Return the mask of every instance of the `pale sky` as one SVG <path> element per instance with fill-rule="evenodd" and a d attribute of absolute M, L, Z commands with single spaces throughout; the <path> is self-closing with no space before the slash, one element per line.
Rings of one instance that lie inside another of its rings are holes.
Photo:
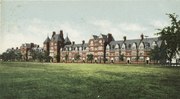
<path fill-rule="evenodd" d="M 71 41 L 75 41 L 75 43 L 81 43 L 82 40 L 88 41 L 94 33 L 96 35 L 111 33 L 114 36 L 115 40 L 122 40 L 123 36 L 127 36 L 127 39 L 134 39 L 139 38 L 142 33 L 151 37 L 156 37 L 154 34 L 156 33 L 158 28 L 162 28 L 170 23 L 169 19 L 166 13 L 175 13 L 180 16 L 180 0 L 50 0 L 1 0 L 1 16 L 0 49 L 0 53 L 4 52 L 8 48 L 16 47 L 20 47 L 24 43 L 28 43 L 32 42 L 38 44 L 42 47 L 44 41 L 49 34 L 50 38 L 54 30 L 57 34 L 62 28 L 65 37 L 68 35 Z"/>

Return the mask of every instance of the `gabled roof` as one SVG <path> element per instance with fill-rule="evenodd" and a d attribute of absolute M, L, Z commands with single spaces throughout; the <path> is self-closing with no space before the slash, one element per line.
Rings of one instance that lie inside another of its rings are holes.
<path fill-rule="evenodd" d="M 44 44 L 50 42 L 50 38 L 48 36 L 44 42 Z"/>
<path fill-rule="evenodd" d="M 95 39 L 100 38 L 96 35 L 93 35 L 94 40 Z"/>
<path fill-rule="evenodd" d="M 139 45 L 142 41 L 145 45 L 145 48 L 148 49 L 150 49 L 153 42 L 156 41 L 159 47 L 160 46 L 162 42 L 163 41 L 159 40 L 159 38 L 149 38 L 145 39 L 142 39 L 144 40 L 139 39 L 125 40 L 127 41 L 122 40 L 118 41 L 111 41 L 110 43 L 111 49 L 113 45 L 114 47 L 116 44 L 120 45 L 120 48 L 124 42 L 126 44 L 126 48 L 129 49 L 131 49 L 133 43 L 136 43 L 138 47 Z M 130 44 L 131 47 L 129 47 Z"/>
<path fill-rule="evenodd" d="M 65 38 L 65 42 L 63 43 L 67 44 L 71 44 L 71 42 L 68 36 Z"/>
<path fill-rule="evenodd" d="M 106 41 L 107 41 L 107 35 L 103 34 L 101 34 L 102 38 Z"/>

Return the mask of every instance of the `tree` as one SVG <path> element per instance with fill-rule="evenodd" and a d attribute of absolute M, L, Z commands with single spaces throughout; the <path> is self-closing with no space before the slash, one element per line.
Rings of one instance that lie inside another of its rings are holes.
<path fill-rule="evenodd" d="M 167 54 L 168 56 L 167 51 L 167 47 L 165 43 L 166 42 L 162 42 L 160 48 L 159 54 L 160 64 L 164 65 L 165 64 L 167 59 L 168 59 L 168 58 Z"/>
<path fill-rule="evenodd" d="M 18 62 L 19 61 L 22 59 L 22 55 L 20 51 L 19 51 L 15 53 L 15 58 Z"/>
<path fill-rule="evenodd" d="M 3 52 L 1 56 L 3 61 L 8 61 L 9 60 L 8 55 L 7 51 L 6 53 L 5 51 L 4 54 Z"/>
<path fill-rule="evenodd" d="M 93 59 L 94 59 L 93 56 L 94 58 L 93 54 L 88 54 L 87 56 L 87 60 L 90 61 L 91 61 L 91 64 Z"/>
<path fill-rule="evenodd" d="M 49 52 L 48 51 L 44 51 L 44 61 L 47 62 L 51 62 L 49 61 L 53 58 L 50 56 L 49 57 Z"/>
<path fill-rule="evenodd" d="M 178 22 L 177 17 L 179 17 L 175 14 L 167 14 L 171 20 L 171 25 L 167 26 L 162 29 L 157 29 L 161 32 L 157 33 L 157 35 L 160 35 L 160 39 L 164 42 L 166 42 L 167 51 L 167 55 L 168 59 L 170 62 L 171 65 L 172 58 L 176 55 L 177 52 L 179 55 L 180 47 L 180 19 Z"/>
<path fill-rule="evenodd" d="M 137 65 L 139 61 L 139 50 L 137 50 L 136 57 Z"/>
<path fill-rule="evenodd" d="M 150 57 L 153 61 L 154 59 L 154 63 L 158 63 L 158 62 L 160 59 L 160 53 L 159 55 L 160 51 L 160 48 L 157 46 L 155 46 L 153 50 L 152 48 L 150 52 Z"/>
<path fill-rule="evenodd" d="M 119 60 L 124 61 L 124 54 L 122 54 L 119 56 Z"/>
<path fill-rule="evenodd" d="M 80 55 L 79 54 L 75 54 L 74 59 L 78 61 L 79 59 L 80 61 Z"/>
<path fill-rule="evenodd" d="M 68 54 L 66 54 L 65 56 L 66 64 L 68 59 Z"/>

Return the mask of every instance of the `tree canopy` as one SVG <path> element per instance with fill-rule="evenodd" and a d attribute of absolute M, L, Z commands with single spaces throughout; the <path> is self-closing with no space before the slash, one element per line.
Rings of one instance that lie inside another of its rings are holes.
<path fill-rule="evenodd" d="M 169 17 L 171 21 L 171 24 L 170 25 L 165 27 L 162 29 L 158 29 L 160 32 L 157 33 L 157 35 L 160 35 L 160 39 L 164 42 L 165 42 L 165 43 L 167 50 L 166 49 L 168 59 L 170 62 L 171 63 L 173 57 L 177 54 L 179 54 L 180 48 L 180 20 L 177 20 L 178 16 L 179 15 L 173 14 L 167 14 Z"/>

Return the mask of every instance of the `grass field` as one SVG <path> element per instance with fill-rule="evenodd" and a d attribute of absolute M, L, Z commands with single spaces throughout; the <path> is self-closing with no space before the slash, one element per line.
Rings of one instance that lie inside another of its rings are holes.
<path fill-rule="evenodd" d="M 176 99 L 180 99 L 180 67 L 167 67 L 144 65 L 145 66 L 131 65 L 124 65 L 102 64 L 62 64 L 28 63 L 14 63 L 8 62 L 10 63 L 0 63 L 0 99 L 145 99 Z"/>

